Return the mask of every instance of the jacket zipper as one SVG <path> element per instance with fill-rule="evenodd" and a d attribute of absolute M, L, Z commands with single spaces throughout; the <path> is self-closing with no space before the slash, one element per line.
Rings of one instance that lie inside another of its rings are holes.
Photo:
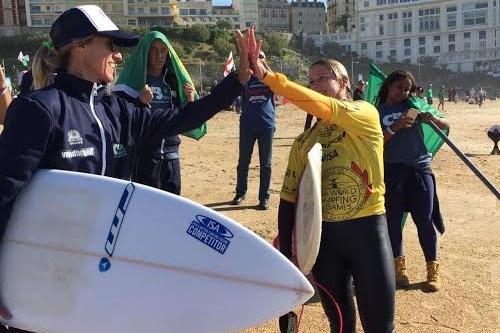
<path fill-rule="evenodd" d="M 97 93 L 97 85 L 95 82 L 90 97 L 90 105 L 91 111 L 95 120 L 96 120 L 100 132 L 102 145 L 102 162 L 101 175 L 105 175 L 106 167 L 106 141 L 104 131 L 102 124 L 95 111 L 94 104 L 94 97 Z"/>

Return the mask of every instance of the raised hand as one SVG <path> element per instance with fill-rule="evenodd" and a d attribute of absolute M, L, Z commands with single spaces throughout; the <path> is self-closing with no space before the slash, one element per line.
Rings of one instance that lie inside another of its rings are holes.
<path fill-rule="evenodd" d="M 267 73 L 270 69 L 264 59 L 260 59 L 259 54 L 260 56 L 262 42 L 257 40 L 255 36 L 255 27 L 251 27 L 250 29 L 247 29 L 246 34 L 248 37 L 248 49 L 249 57 L 254 76 L 255 76 L 260 80 L 264 78 Z"/>
<path fill-rule="evenodd" d="M 249 56 L 249 52 L 248 45 L 249 47 L 248 38 L 248 34 L 243 35 L 239 29 L 234 32 L 234 37 L 236 40 L 238 45 L 239 53 L 238 76 L 239 81 L 243 86 L 249 79 L 252 74 L 252 70 L 250 69 Z"/>
<path fill-rule="evenodd" d="M 1 90 L 6 87 L 6 84 L 5 73 L 4 69 L 1 65 L 0 67 L 0 90 Z"/>
<path fill-rule="evenodd" d="M 183 86 L 183 91 L 185 95 L 188 102 L 193 102 L 195 98 L 195 90 L 194 86 L 190 83 L 186 82 Z"/>
<path fill-rule="evenodd" d="M 152 101 L 153 97 L 153 93 L 151 87 L 150 87 L 146 84 L 142 91 L 140 92 L 139 96 L 139 100 L 144 104 L 148 104 Z"/>

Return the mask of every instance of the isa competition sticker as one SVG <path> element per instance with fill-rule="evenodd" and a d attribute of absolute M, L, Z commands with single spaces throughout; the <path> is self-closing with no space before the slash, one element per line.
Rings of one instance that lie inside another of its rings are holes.
<path fill-rule="evenodd" d="M 219 253 L 224 254 L 230 244 L 230 239 L 233 238 L 233 233 L 223 225 L 214 219 L 201 215 L 196 215 L 195 219 L 192 222 L 186 232 L 193 237 Z"/>

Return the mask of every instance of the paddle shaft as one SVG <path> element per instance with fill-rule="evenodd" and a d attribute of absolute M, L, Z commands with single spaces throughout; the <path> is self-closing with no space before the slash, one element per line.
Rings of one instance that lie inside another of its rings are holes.
<path fill-rule="evenodd" d="M 427 123 L 431 127 L 448 145 L 462 160 L 474 173 L 483 183 L 485 185 L 491 190 L 496 197 L 500 200 L 500 192 L 467 157 L 460 150 L 432 121 Z"/>

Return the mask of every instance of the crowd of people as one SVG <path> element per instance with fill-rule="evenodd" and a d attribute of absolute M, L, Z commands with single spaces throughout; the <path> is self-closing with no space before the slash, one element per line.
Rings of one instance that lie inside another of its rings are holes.
<path fill-rule="evenodd" d="M 356 332 L 356 318 L 353 294 L 355 289 L 357 306 L 365 332 L 394 332 L 395 286 L 406 288 L 410 284 L 403 252 L 401 223 L 404 212 L 410 212 L 416 225 L 427 268 L 426 287 L 434 293 L 441 287 L 434 221 L 440 217 L 435 179 L 431 167 L 432 154 L 425 148 L 421 123 L 432 122 L 442 129 L 450 127 L 447 121 L 424 111 L 413 117 L 407 100 L 413 95 L 424 97 L 432 104 L 432 84 L 426 89 L 416 86 L 412 73 L 400 70 L 391 73 L 383 83 L 375 106 L 364 101 L 365 81 L 359 80 L 352 97 L 349 74 L 341 63 L 331 59 L 319 59 L 310 66 L 306 88 L 271 70 L 252 27 L 244 33 L 234 32 L 239 51 L 238 69 L 211 88 L 211 93 L 199 98 L 192 82 L 166 36 L 156 30 L 145 34 L 142 38 L 120 31 L 98 6 L 88 5 L 66 10 L 53 24 L 50 32 L 51 44 L 47 44 L 30 73 L 33 83 L 25 85 L 29 88 L 13 100 L 5 87 L 3 68 L 0 73 L 0 123 L 6 123 L 0 141 L 0 235 L 4 232 L 16 195 L 28 184 L 35 170 L 43 168 L 77 171 L 135 181 L 181 195 L 181 185 L 179 156 L 180 134 L 198 128 L 218 112 L 228 108 L 239 97 L 241 106 L 236 194 L 231 203 L 237 205 L 246 199 L 248 171 L 255 141 L 259 148 L 260 166 L 259 209 L 268 210 L 273 138 L 275 130 L 275 95 L 282 96 L 318 120 L 296 138 L 291 149 L 281 191 L 277 222 L 281 252 L 292 261 L 292 234 L 300 178 L 305 168 L 309 150 L 318 141 L 323 147 L 322 170 L 322 236 L 319 254 L 312 272 L 315 281 L 325 288 L 319 292 L 332 333 L 340 330 L 338 314 L 328 295 L 334 295 L 340 307 L 344 332 Z M 136 47 L 126 62 L 114 88 L 110 86 L 122 57 L 117 47 Z M 77 148 L 61 138 L 71 129 L 78 131 L 85 140 Z M 92 156 L 64 157 L 61 151 L 89 148 Z M 287 315 L 280 319 L 280 332 L 289 332 Z M 0 316 L 5 319 L 12 317 L 7 308 L 0 303 Z M 439 106 L 444 107 L 444 85 L 439 92 Z M 105 147 L 119 144 L 122 155 Z M 12 328 L 7 332 L 23 332 Z"/>

